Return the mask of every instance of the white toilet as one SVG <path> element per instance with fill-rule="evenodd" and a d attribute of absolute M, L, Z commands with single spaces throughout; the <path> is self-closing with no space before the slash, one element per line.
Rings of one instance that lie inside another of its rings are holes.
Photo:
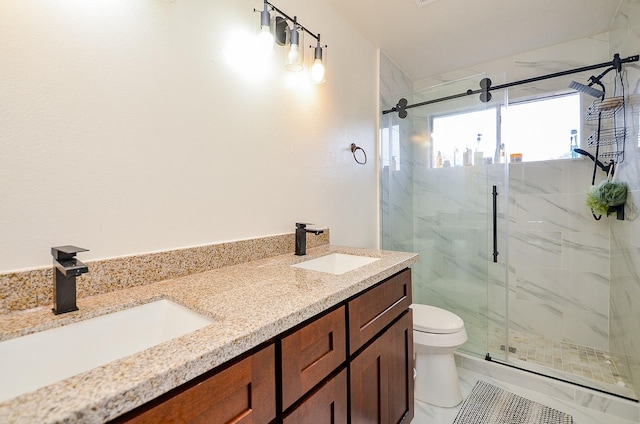
<path fill-rule="evenodd" d="M 440 308 L 418 304 L 412 304 L 413 316 L 413 331 L 416 375 L 414 394 L 416 399 L 439 407 L 453 407 L 459 404 L 462 399 L 453 352 L 465 342 L 467 338 L 463 320 L 455 314 Z"/>

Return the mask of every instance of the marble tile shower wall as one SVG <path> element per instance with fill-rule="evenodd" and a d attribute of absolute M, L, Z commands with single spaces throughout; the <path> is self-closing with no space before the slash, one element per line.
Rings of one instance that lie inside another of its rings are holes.
<path fill-rule="evenodd" d="M 387 157 L 382 164 L 380 173 L 381 189 L 381 236 L 382 248 L 392 250 L 413 251 L 413 243 L 412 176 L 413 167 L 411 137 L 412 125 L 411 118 L 403 119 L 398 118 L 397 114 L 388 114 L 381 117 L 380 127 L 382 131 L 396 132 L 399 141 L 398 152 L 392 145 L 388 146 L 389 155 L 396 158 Z M 388 57 L 380 53 L 380 98 L 382 111 L 394 107 L 400 97 L 407 97 L 413 90 L 413 83 L 408 76 L 391 61 Z"/>
<path fill-rule="evenodd" d="M 487 351 L 487 327 L 504 327 L 506 305 L 505 286 L 505 262 L 508 248 L 510 325 L 515 329 L 606 350 L 609 342 L 609 229 L 607 220 L 595 221 L 585 203 L 585 193 L 590 185 L 592 167 L 586 159 L 509 164 L 508 232 L 505 220 L 505 204 L 500 205 L 498 226 L 500 255 L 498 264 L 493 264 L 491 256 L 491 185 L 498 185 L 498 193 L 504 194 L 504 167 L 500 165 L 433 169 L 416 164 L 414 171 L 414 250 L 421 255 L 421 260 L 414 266 L 415 300 L 440 306 L 453 311 L 462 317 L 473 336 L 464 349 L 478 353 Z"/>
<path fill-rule="evenodd" d="M 605 218 L 597 222 L 585 204 L 585 193 L 591 184 L 592 166 L 587 160 L 560 160 L 558 161 L 533 162 L 510 165 L 509 174 L 510 189 L 509 196 L 509 316 L 511 328 L 577 344 L 607 350 L 609 345 L 609 221 Z"/>
<path fill-rule="evenodd" d="M 509 246 L 509 316 L 511 328 L 577 344 L 610 351 L 610 324 L 613 332 L 620 317 L 610 316 L 610 305 L 619 304 L 617 311 L 625 319 L 627 336 L 637 331 L 636 290 L 640 272 L 634 259 L 640 251 L 637 247 L 619 249 L 619 260 L 626 261 L 624 266 L 610 271 L 610 244 L 628 246 L 630 237 L 639 241 L 640 227 L 635 226 L 631 234 L 610 241 L 610 225 L 632 225 L 637 211 L 629 204 L 627 221 L 617 221 L 612 217 L 596 221 L 585 203 L 585 194 L 590 185 L 593 165 L 585 159 L 509 164 L 510 186 L 508 212 L 509 224 L 506 232 L 504 209 L 499 215 L 499 235 L 508 234 L 508 240 L 500 237 L 498 246 Z M 487 352 L 487 327 L 503 326 L 505 313 L 504 265 L 491 263 L 489 240 L 489 187 L 495 183 L 504 195 L 503 170 L 500 166 L 429 169 L 417 159 L 414 170 L 414 250 L 422 256 L 420 262 L 414 265 L 415 301 L 433 304 L 452 310 L 464 319 L 471 336 L 465 350 L 476 353 Z M 625 337 L 628 348 L 614 350 L 634 357 L 635 337 Z M 623 299 L 615 303 L 615 284 L 625 286 Z M 488 274 L 490 283 L 487 296 L 486 279 Z M 506 252 L 499 258 L 504 261 Z"/>
<path fill-rule="evenodd" d="M 625 209 L 626 221 L 611 220 L 611 233 L 612 237 L 611 256 L 610 351 L 627 356 L 636 393 L 640 393 L 640 259 L 640 215 L 638 209 L 640 202 L 640 152 L 638 147 L 640 143 L 640 65 L 625 66 L 628 99 L 627 112 L 627 137 L 625 153 L 625 160 L 618 169 L 619 178 L 629 184 L 628 201 Z M 636 0 L 622 0 L 610 37 L 610 47 L 612 54 L 618 52 L 623 56 L 640 54 L 640 3 Z"/>

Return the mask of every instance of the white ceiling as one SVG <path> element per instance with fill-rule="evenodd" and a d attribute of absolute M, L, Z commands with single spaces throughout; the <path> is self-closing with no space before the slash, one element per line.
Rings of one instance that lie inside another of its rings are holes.
<path fill-rule="evenodd" d="M 418 7 L 417 0 L 327 0 L 340 14 L 403 70 L 414 81 L 535 49 L 608 31 L 611 26 L 621 0 L 430 0 L 424 7 Z"/>

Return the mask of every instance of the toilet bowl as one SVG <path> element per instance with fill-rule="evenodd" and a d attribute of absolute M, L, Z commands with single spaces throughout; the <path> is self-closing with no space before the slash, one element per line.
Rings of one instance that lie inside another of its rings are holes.
<path fill-rule="evenodd" d="M 415 399 L 440 407 L 453 407 L 459 404 L 462 399 L 455 362 L 453 354 L 456 349 L 466 342 L 467 338 L 463 320 L 455 314 L 440 308 L 426 305 L 414 304 L 410 306 L 413 311 L 413 332 L 416 376 L 414 393 Z"/>

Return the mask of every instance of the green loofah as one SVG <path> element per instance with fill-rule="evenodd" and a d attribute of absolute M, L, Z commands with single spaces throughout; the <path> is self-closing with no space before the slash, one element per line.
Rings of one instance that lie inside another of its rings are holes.
<path fill-rule="evenodd" d="M 626 202 L 627 192 L 627 184 L 620 182 L 613 182 L 605 180 L 595 187 L 594 196 L 602 203 L 608 206 L 616 206 L 624 204 Z"/>
<path fill-rule="evenodd" d="M 607 179 L 596 186 L 591 187 L 587 194 L 587 204 L 594 213 L 602 215 L 609 215 L 609 207 L 623 205 L 626 201 L 628 188 L 626 183 L 616 182 L 612 182 Z"/>

